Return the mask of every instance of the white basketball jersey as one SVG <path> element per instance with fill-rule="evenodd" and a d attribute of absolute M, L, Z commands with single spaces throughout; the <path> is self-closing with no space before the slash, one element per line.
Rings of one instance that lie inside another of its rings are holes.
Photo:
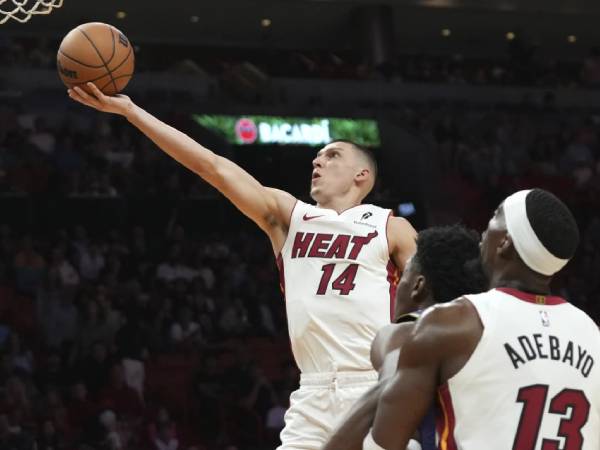
<path fill-rule="evenodd" d="M 476 295 L 467 296 L 479 313 L 484 329 L 480 342 L 466 365 L 439 390 L 440 414 L 438 422 L 439 450 L 596 450 L 600 449 L 600 333 L 595 323 L 582 311 L 558 297 L 531 295 L 512 289 L 503 288 Z"/>
<path fill-rule="evenodd" d="M 387 223 L 392 211 L 367 204 L 357 206 L 339 214 L 333 210 L 320 208 L 298 201 L 295 206 L 291 218 L 289 232 L 278 260 L 286 302 L 288 324 L 292 349 L 298 366 L 303 373 L 339 371 L 372 370 L 369 355 L 371 343 L 379 329 L 390 322 L 391 299 L 397 279 L 397 270 L 390 260 L 386 233 Z"/>

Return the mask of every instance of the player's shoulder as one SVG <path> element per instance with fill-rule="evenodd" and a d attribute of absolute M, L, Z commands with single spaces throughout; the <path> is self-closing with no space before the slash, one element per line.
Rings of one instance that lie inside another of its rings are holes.
<path fill-rule="evenodd" d="M 379 329 L 372 343 L 370 356 L 372 365 L 375 369 L 379 369 L 382 365 L 386 355 L 390 352 L 401 347 L 413 329 L 414 325 L 414 320 L 409 322 L 395 323 L 389 324 Z"/>
<path fill-rule="evenodd" d="M 482 326 L 474 306 L 466 299 L 462 297 L 450 302 L 434 305 L 427 309 L 415 324 L 413 330 L 408 336 L 402 347 L 401 357 L 406 364 L 423 363 L 440 365 L 445 361 L 476 347 L 477 343 L 481 337 Z"/>
<path fill-rule="evenodd" d="M 387 231 L 389 236 L 391 237 L 395 236 L 416 238 L 417 233 L 411 223 L 406 219 L 402 217 L 398 217 L 390 215 L 387 222 Z"/>
<path fill-rule="evenodd" d="M 462 296 L 451 301 L 443 303 L 438 303 L 431 306 L 422 313 L 417 322 L 423 324 L 446 324 L 459 323 L 464 320 L 468 320 L 471 316 L 476 317 L 477 313 L 474 305 L 466 296 Z"/>
<path fill-rule="evenodd" d="M 439 343 L 444 343 L 449 344 L 453 342 L 459 342 L 465 335 L 469 335 L 481 328 L 481 322 L 475 306 L 466 297 L 461 297 L 446 303 L 436 304 L 425 310 L 415 324 L 414 332 L 412 334 L 416 340 L 422 340 L 425 344 L 436 345 Z"/>

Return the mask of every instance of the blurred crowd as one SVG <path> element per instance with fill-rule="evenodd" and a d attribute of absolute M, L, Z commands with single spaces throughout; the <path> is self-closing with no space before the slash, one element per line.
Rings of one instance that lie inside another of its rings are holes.
<path fill-rule="evenodd" d="M 231 70 L 243 64 L 251 65 L 256 72 L 266 77 L 371 80 L 378 80 L 396 82 L 421 82 L 482 85 L 506 85 L 552 87 L 596 87 L 600 85 L 600 47 L 592 47 L 585 57 L 562 60 L 542 54 L 539 48 L 518 37 L 508 42 L 504 54 L 487 57 L 466 56 L 460 53 L 429 54 L 416 52 L 393 55 L 383 62 L 376 64 L 366 62 L 362 55 L 350 51 L 257 49 L 245 48 L 182 47 L 173 44 L 143 43 L 136 47 L 136 51 L 143 52 L 143 57 L 136 60 L 136 71 L 163 71 L 211 74 L 220 77 L 226 77 Z M 59 42 L 51 39 L 27 38 L 14 39 L 6 37 L 0 39 L 0 66 L 5 67 L 22 67 L 56 69 L 55 54 Z"/>
<path fill-rule="evenodd" d="M 111 230 L 92 237 L 82 225 L 34 236 L 18 232 L 5 225 L 0 228 L 1 287 L 0 292 L 0 448 L 29 449 L 250 449 L 271 448 L 277 441 L 288 397 L 299 377 L 289 353 L 282 299 L 268 242 L 246 234 L 190 236 L 181 225 L 171 223 L 164 235 L 150 235 L 139 225 L 127 230 Z"/>
<path fill-rule="evenodd" d="M 53 121 L 50 114 L 36 114 L 19 110 L 18 106 L 0 106 L 0 194 L 51 194 L 66 197 L 100 197 L 109 198 L 124 195 L 138 196 L 160 193 L 164 196 L 177 197 L 195 197 L 211 191 L 188 172 L 176 170 L 177 164 L 155 148 L 149 140 L 145 139 L 122 120 L 111 116 L 78 114 L 74 112 L 70 117 L 65 116 Z M 171 123 L 177 123 L 176 116 L 166 118 Z"/>

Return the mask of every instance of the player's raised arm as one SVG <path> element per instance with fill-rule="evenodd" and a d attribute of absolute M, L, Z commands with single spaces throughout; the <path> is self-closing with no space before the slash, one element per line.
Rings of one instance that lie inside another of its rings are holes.
<path fill-rule="evenodd" d="M 184 133 L 168 125 L 136 105 L 130 98 L 124 95 L 106 96 L 92 83 L 88 83 L 88 87 L 94 92 L 95 97 L 76 87 L 68 91 L 71 98 L 85 105 L 101 111 L 122 115 L 164 151 L 183 165 L 197 174 L 227 197 L 239 210 L 252 220 L 270 236 L 276 254 L 284 242 L 290 215 L 296 198 L 285 192 L 265 187 L 243 169 L 231 161 L 216 154 L 195 141 Z"/>

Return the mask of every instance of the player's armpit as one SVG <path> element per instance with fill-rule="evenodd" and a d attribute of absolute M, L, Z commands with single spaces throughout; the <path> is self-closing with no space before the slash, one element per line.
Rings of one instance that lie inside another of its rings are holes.
<path fill-rule="evenodd" d="M 400 271 L 403 271 L 407 261 L 416 251 L 416 244 L 417 232 L 410 223 L 406 219 L 398 217 L 390 217 L 387 226 L 387 235 L 389 246 L 389 251 L 393 262 Z"/>
<path fill-rule="evenodd" d="M 463 366 L 472 353 L 481 335 L 481 326 L 476 312 L 468 301 L 461 299 L 447 304 L 437 305 L 427 310 L 417 322 L 412 332 L 403 344 L 400 354 L 397 371 L 382 393 L 378 404 L 372 432 L 375 442 L 387 450 L 404 450 L 407 444 L 433 403 L 438 387 Z"/>

